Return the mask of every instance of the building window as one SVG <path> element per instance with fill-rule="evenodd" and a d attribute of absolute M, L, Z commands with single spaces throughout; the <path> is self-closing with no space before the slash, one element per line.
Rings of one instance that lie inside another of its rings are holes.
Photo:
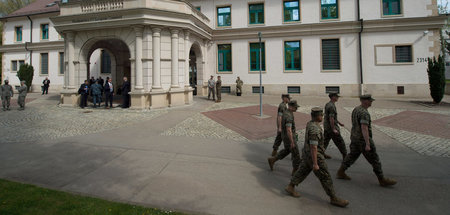
<path fill-rule="evenodd" d="M 253 71 L 259 71 L 260 69 L 260 47 L 259 43 L 250 43 L 250 70 Z M 262 57 L 262 70 L 265 71 L 265 44 L 263 41 L 262 45 L 262 49 L 261 51 Z"/>
<path fill-rule="evenodd" d="M 48 40 L 49 38 L 49 24 L 41 24 L 41 39 L 44 40 Z"/>
<path fill-rule="evenodd" d="M 25 61 L 23 60 L 15 60 L 11 61 L 11 70 L 12 72 L 16 72 L 19 71 L 21 66 L 25 64 Z"/>
<path fill-rule="evenodd" d="M 48 67 L 48 53 L 41 53 L 41 61 L 40 74 L 43 75 L 48 75 L 49 72 Z"/>
<path fill-rule="evenodd" d="M 288 86 L 287 90 L 288 94 L 299 94 L 301 93 L 300 86 Z"/>
<path fill-rule="evenodd" d="M 285 70 L 301 70 L 301 41 L 288 41 L 284 43 L 285 55 Z"/>
<path fill-rule="evenodd" d="M 250 4 L 249 7 L 249 24 L 264 24 L 264 4 L 262 3 L 258 4 Z"/>
<path fill-rule="evenodd" d="M 111 72 L 111 58 L 109 54 L 104 50 L 102 50 L 101 53 L 101 73 L 110 74 Z"/>
<path fill-rule="evenodd" d="M 222 45 L 218 45 L 218 70 L 219 72 L 232 71 L 232 63 L 231 44 L 220 44 Z"/>
<path fill-rule="evenodd" d="M 18 26 L 16 27 L 15 28 L 15 41 L 17 42 L 21 42 L 22 40 L 22 28 L 23 30 L 22 26 Z"/>
<path fill-rule="evenodd" d="M 382 0 L 383 14 L 383 15 L 387 16 L 394 15 L 399 15 L 402 13 L 401 10 L 401 0 Z"/>
<path fill-rule="evenodd" d="M 252 93 L 260 93 L 260 86 L 252 86 Z M 262 86 L 262 92 L 264 95 L 264 86 Z"/>
<path fill-rule="evenodd" d="M 338 19 L 339 16 L 338 11 L 338 0 L 321 0 L 321 18 L 324 19 Z"/>
<path fill-rule="evenodd" d="M 65 65 L 64 60 L 64 52 L 60 52 L 59 55 L 59 74 L 62 75 L 64 74 L 64 69 Z"/>
<path fill-rule="evenodd" d="M 221 91 L 221 93 L 231 93 L 231 87 L 229 86 L 222 86 Z"/>
<path fill-rule="evenodd" d="M 340 70 L 340 50 L 339 39 L 323 39 L 322 42 L 322 69 L 325 70 Z"/>
<path fill-rule="evenodd" d="M 201 11 L 201 7 L 199 6 L 194 8 L 198 11 Z"/>
<path fill-rule="evenodd" d="M 299 1 L 284 1 L 284 22 L 300 21 L 300 14 Z"/>
<path fill-rule="evenodd" d="M 340 87 L 338 86 L 326 86 L 325 92 L 326 94 L 333 93 L 338 93 L 339 95 L 340 91 Z"/>
<path fill-rule="evenodd" d="M 227 7 L 218 7 L 217 10 L 217 22 L 219 27 L 222 27 L 231 26 L 231 7 L 229 6 L 225 6 Z"/>
<path fill-rule="evenodd" d="M 410 45 L 404 45 L 402 46 L 395 46 L 395 62 L 398 63 L 412 63 L 412 46 Z"/>

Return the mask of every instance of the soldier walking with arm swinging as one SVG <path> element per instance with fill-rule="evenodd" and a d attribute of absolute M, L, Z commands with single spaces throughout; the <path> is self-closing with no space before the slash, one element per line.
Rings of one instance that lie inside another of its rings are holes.
<path fill-rule="evenodd" d="M 329 96 L 330 100 L 325 106 L 324 129 L 324 146 L 326 151 L 331 139 L 339 150 L 342 155 L 343 160 L 347 154 L 345 143 L 341 135 L 339 126 L 345 127 L 343 126 L 345 125 L 338 121 L 336 108 L 335 104 L 338 100 L 340 96 L 336 93 L 330 93 Z M 324 153 L 325 159 L 329 159 L 332 157 Z"/>
<path fill-rule="evenodd" d="M 273 146 L 272 157 L 275 157 L 277 154 L 278 149 L 281 144 L 282 140 L 281 133 L 281 123 L 283 114 L 288 108 L 288 102 L 290 101 L 290 97 L 289 94 L 282 94 L 282 102 L 279 104 L 277 112 L 277 118 L 276 122 L 277 126 L 277 135 Z"/>

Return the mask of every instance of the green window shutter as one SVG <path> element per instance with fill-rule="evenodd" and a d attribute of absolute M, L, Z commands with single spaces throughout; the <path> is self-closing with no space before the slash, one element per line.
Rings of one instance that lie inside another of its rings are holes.
<path fill-rule="evenodd" d="M 48 53 L 41 53 L 41 74 L 46 75 L 48 75 Z"/>
<path fill-rule="evenodd" d="M 218 68 L 219 72 L 230 71 L 232 71 L 232 61 L 231 56 L 232 58 L 231 51 L 231 44 L 220 44 L 222 45 L 218 45 Z"/>
<path fill-rule="evenodd" d="M 16 34 L 16 40 L 17 42 L 21 42 L 22 40 L 22 27 L 17 27 L 15 28 Z"/>
<path fill-rule="evenodd" d="M 299 41 L 288 41 L 290 42 L 285 42 L 285 70 L 301 70 L 301 42 Z"/>
<path fill-rule="evenodd" d="M 299 21 L 300 19 L 300 14 L 299 1 L 284 1 L 284 21 L 286 22 Z"/>
<path fill-rule="evenodd" d="M 402 13 L 401 10 L 401 0 L 383 0 L 383 15 L 399 15 Z"/>
<path fill-rule="evenodd" d="M 398 63 L 411 63 L 412 61 L 412 47 L 408 45 L 409 46 L 396 46 L 395 49 L 395 62 Z"/>
<path fill-rule="evenodd" d="M 253 71 L 259 71 L 260 69 L 260 54 L 259 43 L 250 43 L 250 70 Z M 265 71 L 265 44 L 263 41 L 262 46 L 262 51 L 261 49 L 262 57 L 262 70 Z"/>
<path fill-rule="evenodd" d="M 49 28 L 48 24 L 42 24 L 41 27 L 42 39 L 49 39 Z"/>
<path fill-rule="evenodd" d="M 60 52 L 59 55 L 59 74 L 64 74 L 64 65 L 65 67 L 64 62 L 64 52 Z"/>
<path fill-rule="evenodd" d="M 338 0 L 321 0 L 321 15 L 322 19 L 336 19 L 339 17 L 338 10 Z"/>
<path fill-rule="evenodd" d="M 264 24 L 264 4 L 250 4 L 249 7 L 249 23 L 252 24 Z"/>
<path fill-rule="evenodd" d="M 231 26 L 231 7 L 227 6 L 229 7 L 221 7 L 217 8 L 217 23 L 219 27 L 230 26 Z"/>
<path fill-rule="evenodd" d="M 322 41 L 322 66 L 323 70 L 340 70 L 340 52 L 339 39 L 325 39 L 323 40 Z"/>

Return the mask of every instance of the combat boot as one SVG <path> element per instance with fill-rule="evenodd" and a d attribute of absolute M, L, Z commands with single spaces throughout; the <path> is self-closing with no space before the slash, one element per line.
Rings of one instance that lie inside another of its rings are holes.
<path fill-rule="evenodd" d="M 273 171 L 273 167 L 277 159 L 275 158 L 277 157 L 271 157 L 267 159 L 269 160 L 268 161 L 271 171 Z"/>
<path fill-rule="evenodd" d="M 286 188 L 285 186 L 285 191 L 288 193 L 292 196 L 296 198 L 300 197 L 300 194 L 299 193 L 295 191 L 295 187 L 291 182 Z"/>
<path fill-rule="evenodd" d="M 273 149 L 271 156 L 273 157 L 277 157 L 276 156 L 278 152 L 278 150 L 277 149 Z"/>
<path fill-rule="evenodd" d="M 342 199 L 341 199 L 337 197 L 331 197 L 330 200 L 330 204 L 340 207 L 346 207 L 349 203 L 349 201 Z"/>
<path fill-rule="evenodd" d="M 294 176 L 295 172 L 298 172 L 296 171 L 300 168 L 297 167 L 295 168 L 293 168 L 291 175 L 292 176 Z"/>
<path fill-rule="evenodd" d="M 398 182 L 396 180 L 384 177 L 380 177 L 378 178 L 380 186 L 385 187 L 394 185 Z"/>
<path fill-rule="evenodd" d="M 336 178 L 338 179 L 351 180 L 351 179 L 347 174 L 346 176 L 345 170 L 343 166 L 341 166 L 338 171 L 337 174 Z"/>

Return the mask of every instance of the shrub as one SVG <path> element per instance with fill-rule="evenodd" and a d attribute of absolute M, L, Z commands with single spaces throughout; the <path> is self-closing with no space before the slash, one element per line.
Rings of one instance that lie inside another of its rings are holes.
<path fill-rule="evenodd" d="M 19 71 L 17 72 L 17 76 L 21 82 L 22 81 L 24 80 L 26 85 L 27 85 L 28 91 L 30 91 L 34 74 L 34 70 L 33 66 L 32 66 L 28 64 L 23 64 L 22 66 L 21 64 Z"/>
<path fill-rule="evenodd" d="M 444 61 L 442 56 L 439 56 L 437 60 L 434 56 L 433 59 L 429 58 L 428 59 L 428 69 L 427 71 L 429 80 L 430 92 L 432 98 L 435 103 L 440 103 L 445 93 L 446 80 L 445 79 L 445 66 Z"/>

